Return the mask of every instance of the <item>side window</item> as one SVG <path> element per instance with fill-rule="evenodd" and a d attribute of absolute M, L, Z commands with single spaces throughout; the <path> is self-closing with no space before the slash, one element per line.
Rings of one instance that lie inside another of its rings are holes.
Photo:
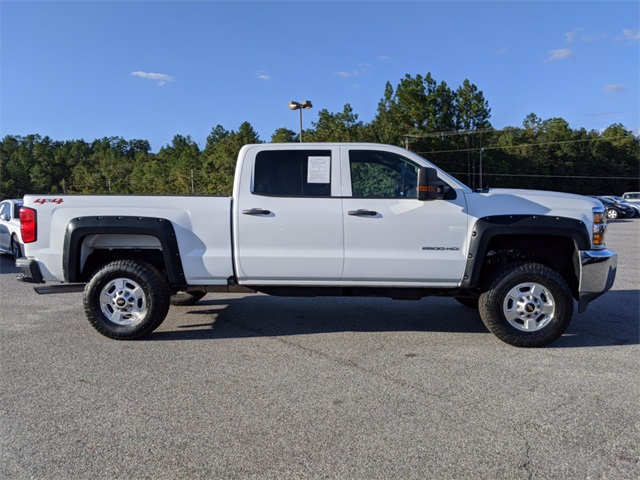
<path fill-rule="evenodd" d="M 17 203 L 15 204 L 14 204 L 13 218 L 19 218 L 20 214 L 20 210 L 22 206 L 22 204 L 21 203 Z"/>
<path fill-rule="evenodd" d="M 349 154 L 352 189 L 352 197 L 379 198 L 415 198 L 417 193 L 417 178 L 418 166 L 401 156 L 392 153 L 375 151 L 353 150 Z"/>
<path fill-rule="evenodd" d="M 9 216 L 10 210 L 9 203 L 3 203 L 1 204 L 0 205 L 0 215 L 5 215 Z"/>
<path fill-rule="evenodd" d="M 286 196 L 296 197 L 313 196 L 331 196 L 330 176 L 331 162 L 331 150 L 265 150 L 258 153 L 256 157 L 252 192 L 257 195 Z"/>

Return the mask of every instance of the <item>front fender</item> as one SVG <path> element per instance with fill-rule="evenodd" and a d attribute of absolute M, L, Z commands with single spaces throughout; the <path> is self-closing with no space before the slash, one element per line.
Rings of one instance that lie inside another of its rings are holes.
<path fill-rule="evenodd" d="M 464 288 L 473 288 L 478 286 L 482 268 L 491 241 L 494 237 L 505 235 L 544 236 L 552 236 L 570 238 L 574 243 L 576 250 L 590 250 L 590 238 L 586 223 L 576 219 L 563 217 L 536 215 L 502 215 L 482 218 L 478 219 L 472 230 L 469 245 L 468 259 L 461 285 Z M 575 271 L 577 278 L 580 272 Z"/>

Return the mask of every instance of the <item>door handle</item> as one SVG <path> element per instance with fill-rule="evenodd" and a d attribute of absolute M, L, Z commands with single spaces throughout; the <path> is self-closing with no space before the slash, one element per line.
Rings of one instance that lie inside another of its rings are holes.
<path fill-rule="evenodd" d="M 355 216 L 374 216 L 378 215 L 378 212 L 364 209 L 360 209 L 356 210 L 348 211 L 348 215 Z"/>
<path fill-rule="evenodd" d="M 253 209 L 248 209 L 242 210 L 242 213 L 248 215 L 267 215 L 271 214 L 271 211 L 269 210 L 264 209 L 260 208 L 251 208 Z"/>

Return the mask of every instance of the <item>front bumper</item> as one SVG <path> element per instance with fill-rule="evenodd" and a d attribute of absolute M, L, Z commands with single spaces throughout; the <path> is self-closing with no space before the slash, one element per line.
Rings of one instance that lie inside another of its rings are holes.
<path fill-rule="evenodd" d="M 598 250 L 580 251 L 580 273 L 578 294 L 579 308 L 579 313 L 583 313 L 586 309 L 588 304 L 609 290 L 613 285 L 615 278 L 617 267 L 617 253 L 606 249 L 604 250 Z"/>

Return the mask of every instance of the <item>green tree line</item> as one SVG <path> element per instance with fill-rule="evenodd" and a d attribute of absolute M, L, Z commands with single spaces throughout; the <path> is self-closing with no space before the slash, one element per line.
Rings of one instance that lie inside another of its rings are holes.
<path fill-rule="evenodd" d="M 437 82 L 429 73 L 425 76 L 405 75 L 395 87 L 388 81 L 374 118 L 370 123 L 363 123 L 348 103 L 340 113 L 321 109 L 311 127 L 303 132 L 304 142 L 365 142 L 384 143 L 402 146 L 420 154 L 472 187 L 508 187 L 553 190 L 585 194 L 620 194 L 624 191 L 640 190 L 640 139 L 620 124 L 613 124 L 603 131 L 570 128 L 568 122 L 561 118 L 541 119 L 532 113 L 523 120 L 522 126 L 494 129 L 490 123 L 491 109 L 481 90 L 467 79 L 454 90 L 443 81 Z M 62 193 L 99 194 L 214 194 L 227 195 L 231 193 L 237 155 L 243 144 L 263 142 L 249 122 L 243 122 L 235 132 L 218 125 L 212 129 L 203 149 L 188 135 L 175 135 L 170 143 L 153 154 L 147 140 L 106 137 L 88 142 L 84 140 L 55 140 L 35 134 L 23 136 L 7 136 L 0 141 L 0 198 L 20 197 L 27 193 L 54 194 Z M 298 142 L 298 133 L 286 128 L 279 128 L 271 135 L 270 143 Z"/>

